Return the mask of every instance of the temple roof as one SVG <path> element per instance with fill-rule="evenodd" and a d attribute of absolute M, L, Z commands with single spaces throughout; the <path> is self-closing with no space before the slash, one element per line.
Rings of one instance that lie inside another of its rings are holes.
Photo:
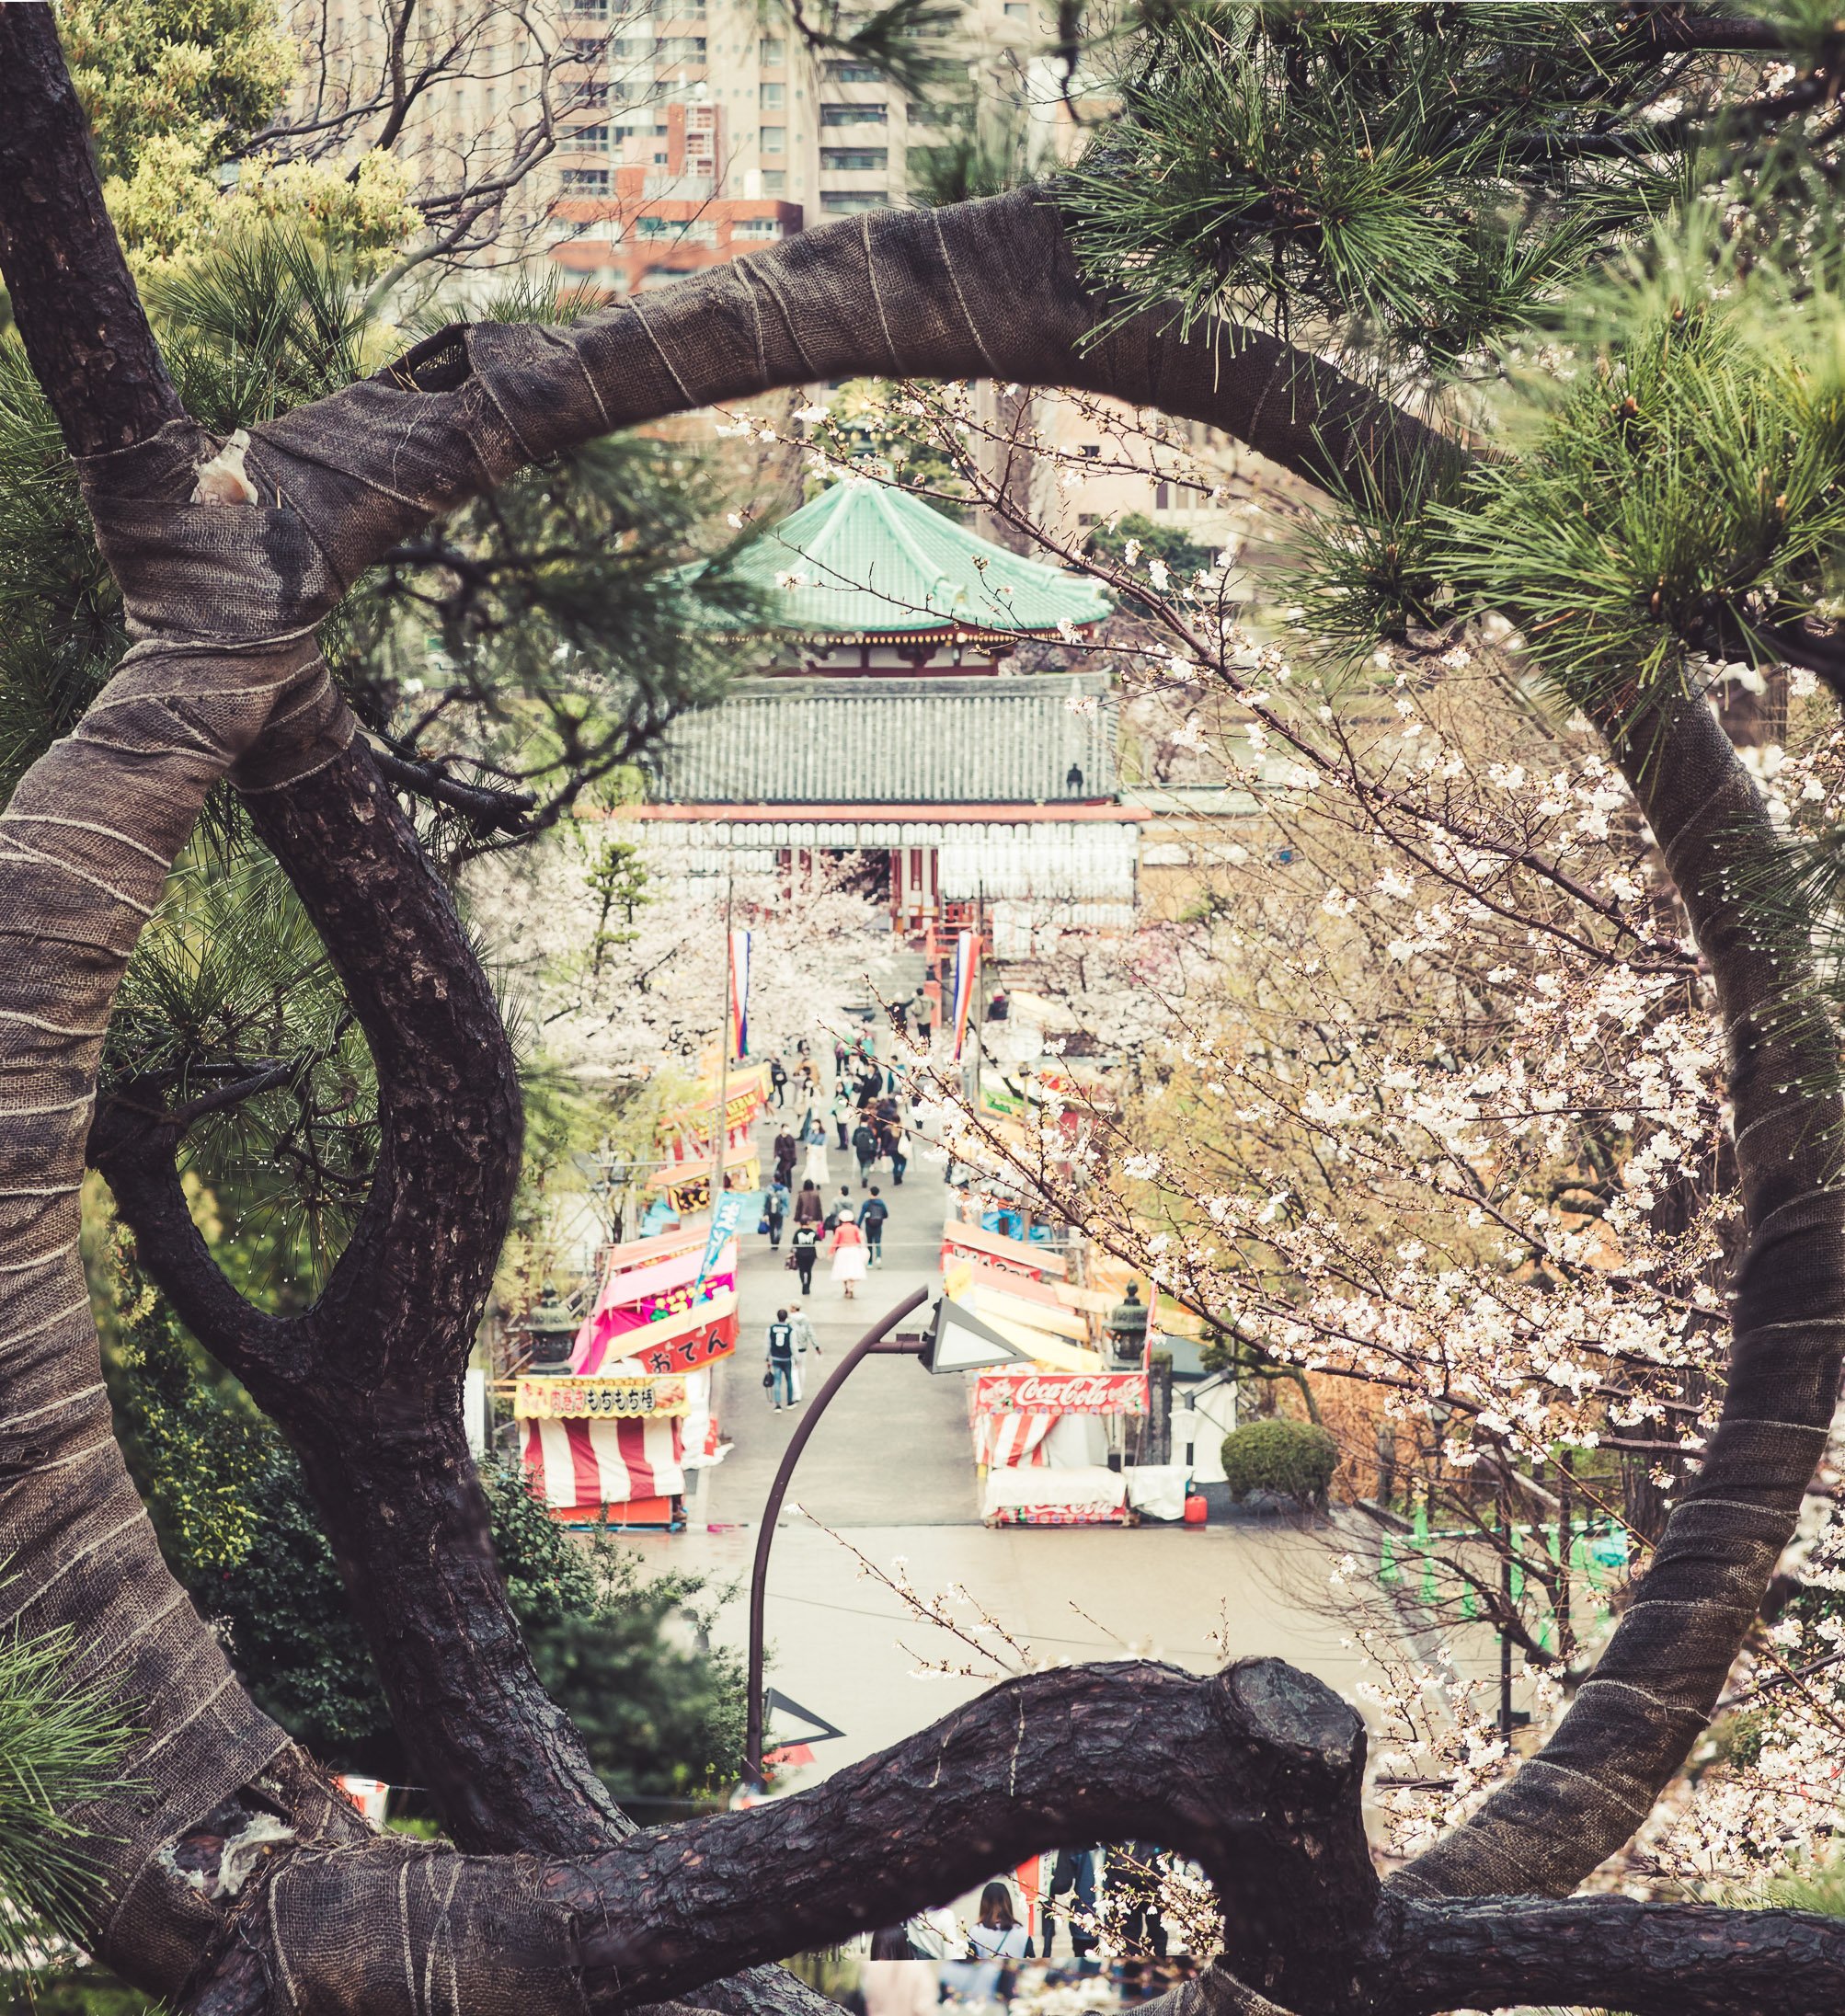
<path fill-rule="evenodd" d="M 805 635 L 899 641 L 960 634 L 1053 635 L 1060 622 L 1084 626 L 1104 621 L 1113 606 L 1096 583 L 1018 556 L 975 535 L 911 494 L 866 478 L 854 477 L 837 483 L 772 528 L 737 557 L 730 571 L 767 593 L 776 607 L 774 627 Z"/>
<path fill-rule="evenodd" d="M 1106 674 L 1052 675 L 764 680 L 737 682 L 719 708 L 681 717 L 657 754 L 658 798 L 679 804 L 813 805 L 1075 804 L 1111 796 L 1116 791 L 1116 710 Z"/>

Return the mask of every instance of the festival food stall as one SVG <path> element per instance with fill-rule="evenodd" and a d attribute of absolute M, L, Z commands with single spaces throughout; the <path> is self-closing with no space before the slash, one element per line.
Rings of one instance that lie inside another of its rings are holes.
<path fill-rule="evenodd" d="M 532 1375 L 517 1380 L 511 1398 L 523 1456 L 533 1487 L 561 1521 L 674 1527 L 682 1522 L 685 1473 L 720 1460 L 722 1449 L 711 1404 L 712 1364 L 736 1350 L 738 1319 L 736 1234 L 715 1238 L 704 1228 L 613 1247 L 605 1254 L 596 1301 L 578 1330 L 567 1375 Z"/>
<path fill-rule="evenodd" d="M 768 1104 L 769 1067 L 764 1063 L 735 1065 L 724 1078 L 714 1067 L 707 1067 L 686 1104 L 662 1115 L 655 1134 L 660 1166 L 649 1180 L 648 1190 L 665 1197 L 678 1213 L 688 1213 L 708 1208 L 715 1156 L 714 1121 L 721 1097 L 724 1106 L 724 1167 L 727 1187 L 751 1191 L 761 1187 L 760 1160 L 752 1139 L 753 1123 Z"/>
<path fill-rule="evenodd" d="M 1132 1460 L 1142 1449 L 1153 1396 L 1145 1332 L 1125 1365 L 1111 1330 L 1119 1317 L 1118 1292 L 1087 1280 L 1091 1254 L 1083 1254 L 1084 1281 L 1071 1280 L 1071 1259 L 1041 1240 L 1016 1237 L 953 1215 L 944 1228 L 942 1264 L 947 1296 L 1023 1356 L 1021 1366 L 980 1372 L 969 1394 L 975 1460 L 981 1472 L 982 1514 L 990 1524 L 1063 1525 L 1129 1522 L 1142 1514 L 1169 1520 L 1182 1517 L 1187 1479 L 1183 1466 Z"/>
<path fill-rule="evenodd" d="M 1144 1415 L 1148 1406 L 1148 1376 L 1140 1371 L 1074 1370 L 1036 1366 L 1027 1369 L 990 1370 L 976 1375 L 971 1403 L 977 1458 L 985 1469 L 981 1514 L 989 1524 L 1064 1525 L 1125 1523 L 1132 1517 L 1127 1472 L 1108 1465 L 1107 1419 Z"/>

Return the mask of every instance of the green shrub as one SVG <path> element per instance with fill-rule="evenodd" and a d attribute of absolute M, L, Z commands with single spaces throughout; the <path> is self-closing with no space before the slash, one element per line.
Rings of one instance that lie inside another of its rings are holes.
<path fill-rule="evenodd" d="M 1221 1457 L 1230 1490 L 1238 1499 L 1258 1490 L 1291 1496 L 1301 1502 L 1324 1503 L 1339 1458 L 1336 1440 L 1327 1429 L 1312 1424 L 1278 1416 L 1255 1421 L 1237 1427 L 1223 1438 Z"/>

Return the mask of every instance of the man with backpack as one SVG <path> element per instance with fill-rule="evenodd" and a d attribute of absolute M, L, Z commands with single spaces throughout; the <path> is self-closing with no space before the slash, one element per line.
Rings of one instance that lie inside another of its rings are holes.
<path fill-rule="evenodd" d="M 868 1187 L 870 1172 L 881 1151 L 878 1134 L 867 1117 L 862 1118 L 852 1135 L 852 1145 L 858 1163 L 861 1189 Z"/>
<path fill-rule="evenodd" d="M 774 1411 L 781 1411 L 785 1403 L 791 1407 L 796 1403 L 794 1384 L 795 1334 L 786 1308 L 777 1310 L 776 1320 L 768 1327 L 766 1357 L 767 1381 Z"/>
<path fill-rule="evenodd" d="M 878 1186 L 872 1186 L 867 1198 L 858 1213 L 858 1221 L 865 1234 L 868 1248 L 868 1266 L 882 1266 L 882 1242 L 886 1221 L 888 1216 L 888 1207 L 880 1196 Z"/>

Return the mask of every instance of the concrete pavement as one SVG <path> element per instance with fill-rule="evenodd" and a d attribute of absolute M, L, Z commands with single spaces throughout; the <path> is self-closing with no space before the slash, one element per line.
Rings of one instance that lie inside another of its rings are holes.
<path fill-rule="evenodd" d="M 900 1572 L 928 1597 L 959 1586 L 1029 1648 L 1033 1663 L 1149 1655 L 1206 1672 L 1232 1657 L 1268 1653 L 1294 1660 L 1348 1695 L 1361 1671 L 1324 1602 L 1334 1537 L 1233 1526 L 988 1529 L 979 1518 L 964 1380 L 927 1376 L 911 1359 L 877 1357 L 863 1364 L 831 1406 L 803 1456 L 777 1535 L 767 1594 L 772 1684 L 846 1732 L 816 1748 L 814 1765 L 784 1781 L 798 1784 L 903 1738 L 986 1687 L 997 1674 L 962 1640 L 917 1617 L 884 1578 Z M 739 1588 L 716 1627 L 718 1639 L 741 1650 L 747 1641 L 747 1586 L 762 1508 L 798 1413 L 774 1412 L 761 1385 L 766 1325 L 799 1284 L 761 1236 L 746 1233 L 740 1267 L 741 1343 L 718 1383 L 719 1424 L 734 1448 L 691 1500 L 692 1530 L 638 1541 L 659 1561 Z M 900 1190 L 877 1177 L 891 1208 L 884 1264 L 847 1303 L 821 1259 L 807 1307 L 826 1356 L 807 1372 L 810 1398 L 841 1351 L 915 1285 L 941 1291 L 937 1261 L 944 1199 L 943 1163 L 917 1156 Z M 932 1674 L 934 1664 L 981 1671 Z"/>

